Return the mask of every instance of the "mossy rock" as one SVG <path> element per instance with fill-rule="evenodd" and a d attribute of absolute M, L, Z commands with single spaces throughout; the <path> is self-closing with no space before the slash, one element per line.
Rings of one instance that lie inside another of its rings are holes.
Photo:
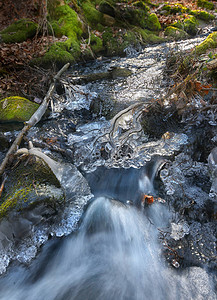
<path fill-rule="evenodd" d="M 90 39 L 90 46 L 92 50 L 95 54 L 99 53 L 104 50 L 103 42 L 102 38 L 99 37 L 94 34 L 91 34 Z"/>
<path fill-rule="evenodd" d="M 44 56 L 39 58 L 33 59 L 31 62 L 32 65 L 37 65 L 42 66 L 46 68 L 50 68 L 50 65 L 55 64 L 60 67 L 67 63 L 73 63 L 78 60 L 81 54 L 80 43 L 80 39 L 82 32 L 82 25 L 78 18 L 77 14 L 70 6 L 66 5 L 57 6 L 51 17 L 56 19 L 50 21 L 52 28 L 56 36 L 60 37 L 64 35 L 68 37 L 67 41 L 54 43 L 48 50 Z"/>
<path fill-rule="evenodd" d="M 54 43 L 45 54 L 43 57 L 37 58 L 31 61 L 32 66 L 33 65 L 37 65 L 42 66 L 45 68 L 49 68 L 51 64 L 56 64 L 59 68 L 63 66 L 65 64 L 69 62 L 69 63 L 73 63 L 77 60 L 78 60 L 81 54 L 80 45 L 76 38 L 69 38 L 67 41 Z"/>
<path fill-rule="evenodd" d="M 197 46 L 196 47 L 194 51 L 195 54 L 196 52 L 196 55 L 200 55 L 206 53 L 207 50 L 210 50 L 217 47 L 217 32 L 214 32 L 212 33 L 201 43 Z"/>
<path fill-rule="evenodd" d="M 111 27 L 115 26 L 116 21 L 115 18 L 114 18 L 109 15 L 105 14 L 103 14 L 103 19 L 102 23 L 103 25 L 101 29 L 100 28 L 99 24 L 98 26 L 98 30 L 100 31 L 104 31 L 104 26 Z"/>
<path fill-rule="evenodd" d="M 146 21 L 146 25 L 145 27 L 150 30 L 153 31 L 159 31 L 161 28 L 161 26 L 157 16 L 155 13 L 153 13 L 149 15 Z"/>
<path fill-rule="evenodd" d="M 197 34 L 198 28 L 199 23 L 198 22 L 194 16 L 190 16 L 189 18 L 184 20 L 184 29 L 189 35 L 193 36 Z"/>
<path fill-rule="evenodd" d="M 175 3 L 177 4 L 170 4 L 172 5 L 166 4 L 162 7 L 162 11 L 167 11 L 169 15 L 170 14 L 181 14 L 186 13 L 190 11 L 190 9 L 186 7 L 179 3 Z"/>
<path fill-rule="evenodd" d="M 184 39 L 188 37 L 188 34 L 183 30 L 173 26 L 168 26 L 165 31 L 165 36 L 167 36 L 176 40 Z"/>
<path fill-rule="evenodd" d="M 8 176 L 2 196 L 0 202 L 0 218 L 4 217 L 13 210 L 18 211 L 22 211 L 34 207 L 40 203 L 48 204 L 54 207 L 58 204 L 63 203 L 65 199 L 63 190 L 62 190 L 59 182 L 48 166 L 42 160 L 38 158 L 36 160 L 35 156 L 30 156 L 27 164 L 27 160 L 20 163 L 15 169 L 11 170 Z"/>
<path fill-rule="evenodd" d="M 198 19 L 202 20 L 206 22 L 208 22 L 215 19 L 215 16 L 214 15 L 209 13 L 205 11 L 196 10 L 192 10 L 194 11 L 191 11 L 191 14 L 195 16 Z"/>
<path fill-rule="evenodd" d="M 138 27 L 134 29 L 140 36 L 141 34 L 142 39 L 145 45 L 146 44 L 156 44 L 164 42 L 165 40 L 164 38 L 160 37 L 152 32 L 153 31 L 150 31 L 146 29 L 142 29 Z"/>
<path fill-rule="evenodd" d="M 134 3 L 133 1 L 133 6 L 140 8 L 146 12 L 148 12 L 150 9 L 147 5 L 145 1 L 135 1 Z M 149 4 L 151 4 L 150 1 Z"/>
<path fill-rule="evenodd" d="M 63 5 L 61 6 L 57 6 L 57 7 L 55 11 L 55 20 L 57 20 L 56 26 L 58 24 L 60 28 L 59 27 L 60 32 L 57 31 L 58 36 L 61 32 L 62 35 L 66 35 L 68 37 L 74 37 L 80 38 L 80 37 L 82 33 L 82 25 L 78 18 L 78 16 L 76 12 L 71 8 L 67 5 Z M 54 27 L 54 33 L 56 29 Z"/>
<path fill-rule="evenodd" d="M 204 0 L 197 0 L 197 6 L 200 7 L 210 10 L 213 10 L 214 8 L 214 4 L 211 2 Z"/>
<path fill-rule="evenodd" d="M 184 25 L 181 21 L 177 21 L 172 24 L 170 25 L 173 27 L 175 27 L 179 29 L 184 30 Z"/>
<path fill-rule="evenodd" d="M 121 20 L 123 24 L 123 27 L 128 27 L 129 29 L 129 25 L 133 25 L 143 27 L 141 28 L 146 28 L 147 22 L 148 13 L 144 10 L 139 8 L 136 8 L 132 6 L 127 6 L 125 7 L 120 7 L 117 12 L 116 17 L 117 20 L 118 18 L 120 22 Z"/>
<path fill-rule="evenodd" d="M 92 27 L 93 28 L 98 29 L 98 25 L 103 23 L 103 13 L 99 11 L 95 8 L 95 4 L 90 1 L 86 1 L 81 3 L 81 6 L 83 10 L 84 15 L 87 21 Z"/>
<path fill-rule="evenodd" d="M 112 17 L 116 17 L 114 16 L 116 15 L 114 6 L 109 2 L 107 1 L 102 1 L 101 3 L 100 1 L 99 7 L 99 11 L 104 14 L 106 14 Z"/>
<path fill-rule="evenodd" d="M 36 33 L 37 29 L 37 24 L 27 19 L 20 19 L 9 26 L 5 29 L 0 32 L 2 41 L 5 43 L 11 43 L 22 42 L 28 39 L 28 38 L 32 38 Z"/>
<path fill-rule="evenodd" d="M 33 102 L 25 98 L 17 96 L 12 96 L 14 97 L 8 97 L 1 100 L 0 101 L 0 122 L 23 122 L 29 120 L 33 113 L 38 109 L 39 105 L 39 104 Z"/>
<path fill-rule="evenodd" d="M 124 53 L 124 49 L 128 47 L 129 46 L 137 46 L 139 43 L 139 41 L 137 33 L 130 30 L 127 30 L 123 29 L 119 31 L 114 35 L 112 29 L 110 28 L 106 28 L 105 31 L 102 36 L 103 38 L 103 42 L 106 50 L 105 50 L 107 55 L 123 55 Z"/>

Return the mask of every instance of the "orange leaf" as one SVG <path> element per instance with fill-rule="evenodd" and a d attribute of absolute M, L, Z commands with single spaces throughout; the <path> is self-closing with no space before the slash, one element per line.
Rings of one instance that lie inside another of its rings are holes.
<path fill-rule="evenodd" d="M 142 203 L 145 203 L 149 205 L 153 203 L 154 201 L 154 197 L 149 195 L 143 195 L 142 199 Z"/>

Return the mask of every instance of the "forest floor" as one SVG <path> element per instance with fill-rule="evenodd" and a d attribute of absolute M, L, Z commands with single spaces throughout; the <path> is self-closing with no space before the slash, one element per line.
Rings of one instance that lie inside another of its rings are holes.
<path fill-rule="evenodd" d="M 58 41 L 62 41 L 67 37 L 58 38 L 47 34 L 48 33 L 38 34 L 33 38 L 20 43 L 13 43 L 9 44 L 1 43 L 0 52 L 0 94 L 2 98 L 12 95 L 21 95 L 33 100 L 35 96 L 41 97 L 45 94 L 50 82 L 50 79 L 56 71 L 55 65 L 53 63 L 48 70 L 31 65 L 30 62 L 34 58 L 43 56 L 52 44 Z M 4 1 L 0 0 L 0 31 L 19 19 L 27 18 L 39 24 L 44 16 L 43 13 L 43 1 L 31 0 L 11 1 L 13 0 Z M 175 14 L 163 15 L 158 13 L 159 7 L 163 5 L 162 1 L 158 0 L 150 1 L 153 5 L 150 12 L 156 13 L 161 24 L 161 26 L 165 28 L 166 26 L 178 21 L 183 17 L 180 13 Z M 193 10 L 198 9 L 196 1 L 179 1 L 180 4 Z M 177 3 L 174 1 L 167 1 L 168 4 Z M 131 4 L 131 0 L 126 4 Z M 213 2 L 216 7 L 217 3 Z"/>

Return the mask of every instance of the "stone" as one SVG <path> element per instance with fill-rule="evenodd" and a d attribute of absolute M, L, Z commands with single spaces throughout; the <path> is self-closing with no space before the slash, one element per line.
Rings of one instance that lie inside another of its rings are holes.
<path fill-rule="evenodd" d="M 1 100 L 0 101 L 0 122 L 23 122 L 28 121 L 34 112 L 38 109 L 39 105 L 39 104 L 33 102 L 25 98 L 17 96 L 11 96 L 13 97 L 8 97 Z"/>

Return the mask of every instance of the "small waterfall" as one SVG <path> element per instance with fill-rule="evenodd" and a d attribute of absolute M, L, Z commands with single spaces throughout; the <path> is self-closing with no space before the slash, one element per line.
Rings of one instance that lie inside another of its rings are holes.
<path fill-rule="evenodd" d="M 99 197 L 92 202 L 87 211 L 78 234 L 70 237 L 56 247 L 51 246 L 42 253 L 37 264 L 32 264 L 29 271 L 20 267 L 0 281 L 0 298 L 4 300 L 8 299 L 15 300 L 27 299 L 36 300 L 99 300 L 103 299 L 107 300 L 116 299 L 124 300 L 189 299 L 214 299 L 208 295 L 214 296 L 211 291 L 211 282 L 206 272 L 200 268 L 189 268 L 188 273 L 178 274 L 172 269 L 167 268 L 160 254 L 160 247 L 157 236 L 157 226 L 166 226 L 169 215 L 167 208 L 159 203 L 150 207 L 146 214 L 132 206 L 128 206 L 120 202 L 103 197 Z"/>

